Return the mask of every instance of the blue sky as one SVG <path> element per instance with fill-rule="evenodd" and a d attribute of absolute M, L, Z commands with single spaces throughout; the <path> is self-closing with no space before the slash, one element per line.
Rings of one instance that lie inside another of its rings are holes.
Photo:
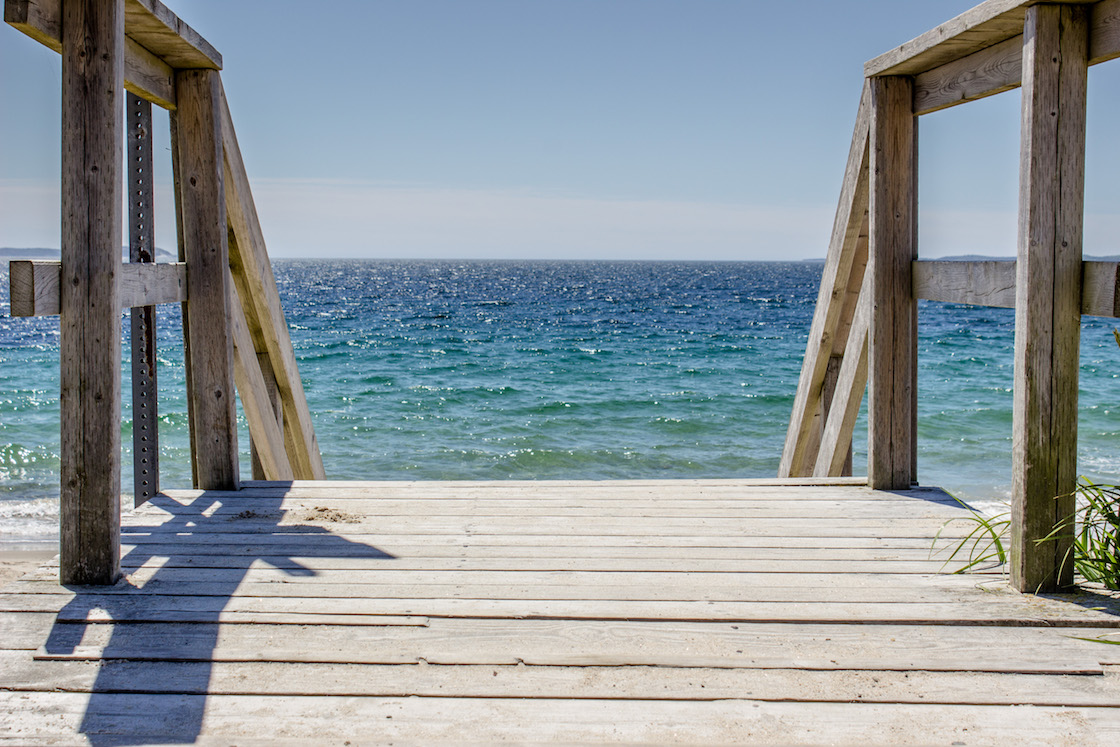
<path fill-rule="evenodd" d="M 322 5 L 284 0 L 169 0 L 168 5 L 223 52 L 224 80 L 270 250 L 274 256 L 799 259 L 824 255 L 858 101 L 864 62 L 971 7 L 971 0 L 807 0 L 796 4 L 731 0 L 341 0 Z M 921 119 L 921 253 L 926 256 L 966 253 L 1014 254 L 1019 93 L 1013 92 Z M 58 246 L 59 57 L 7 26 L 0 30 L 0 246 Z M 1091 73 L 1086 252 L 1120 253 L 1119 147 L 1105 132 L 1120 112 L 1120 61 L 1095 67 Z M 157 244 L 174 247 L 174 228 L 165 127 L 157 151 Z"/>

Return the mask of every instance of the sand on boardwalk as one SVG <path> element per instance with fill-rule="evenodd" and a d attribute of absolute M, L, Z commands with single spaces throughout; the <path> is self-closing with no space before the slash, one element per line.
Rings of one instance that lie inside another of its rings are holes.
<path fill-rule="evenodd" d="M 59 553 L 54 549 L 31 549 L 9 550 L 0 550 L 0 589 L 23 576 L 35 570 L 55 557 Z"/>

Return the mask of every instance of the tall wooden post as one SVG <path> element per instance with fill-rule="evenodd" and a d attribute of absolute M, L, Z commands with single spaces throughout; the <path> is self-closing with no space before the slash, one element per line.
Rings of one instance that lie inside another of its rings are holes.
<path fill-rule="evenodd" d="M 174 115 L 175 154 L 183 255 L 188 265 L 188 295 L 186 321 L 190 408 L 194 472 L 198 488 L 232 490 L 239 485 L 238 453 L 232 343 L 229 302 L 229 258 L 220 111 L 220 83 L 217 71 L 203 69 L 179 70 L 176 75 L 177 109 Z"/>
<path fill-rule="evenodd" d="M 1071 538 L 1058 542 L 1037 543 L 1073 513 L 1077 450 L 1077 422 L 1088 33 L 1085 9 L 1076 6 L 1039 5 L 1028 8 L 1024 33 L 1019 231 L 1017 260 L 1013 456 L 1012 584 L 1022 591 L 1050 590 L 1073 583 L 1073 567 L 1067 556 Z"/>
<path fill-rule="evenodd" d="M 120 514 L 121 338 L 119 276 L 121 264 L 124 35 L 124 0 L 68 0 L 62 7 L 62 177 L 60 328 L 61 501 L 60 577 L 63 584 L 114 584 L 120 573 Z"/>
<path fill-rule="evenodd" d="M 911 294 L 911 262 L 917 258 L 916 230 L 917 124 L 913 109 L 913 80 L 905 75 L 871 78 L 872 116 L 870 130 L 869 270 L 872 274 L 872 312 L 870 321 L 868 358 L 869 398 L 869 441 L 868 468 L 869 484 L 875 489 L 908 489 L 915 480 L 915 451 L 914 404 L 916 388 L 915 333 L 916 303 Z"/>

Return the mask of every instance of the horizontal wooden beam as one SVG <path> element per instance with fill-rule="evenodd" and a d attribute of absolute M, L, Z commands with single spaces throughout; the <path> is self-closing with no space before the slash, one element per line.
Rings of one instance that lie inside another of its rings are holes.
<path fill-rule="evenodd" d="M 917 114 L 925 114 L 1019 87 L 1022 82 L 1022 53 L 1023 39 L 1021 33 L 1002 42 L 917 75 L 915 79 L 914 107 Z M 1120 57 L 1120 0 L 1104 0 L 1092 8 L 1090 24 L 1090 66 Z"/>
<path fill-rule="evenodd" d="M 912 264 L 913 280 L 913 291 L 915 298 L 942 302 L 1008 308 L 1015 308 L 1016 280 L 1016 261 L 917 261 Z M 1087 261 L 1082 263 L 1082 315 L 1120 317 L 1120 262 Z"/>
<path fill-rule="evenodd" d="M 125 86 L 129 91 L 166 109 L 173 110 L 175 105 L 174 71 L 178 68 L 221 68 L 221 56 L 199 35 L 157 0 L 125 0 L 126 35 L 125 44 Z M 61 52 L 61 0 L 5 0 L 4 21 L 57 52 Z"/>
<path fill-rule="evenodd" d="M 11 317 L 23 317 L 56 315 L 60 313 L 60 296 L 61 262 L 17 260 L 10 262 L 10 295 Z M 182 263 L 123 263 L 121 267 L 120 286 L 121 309 L 186 301 L 186 265 Z"/>
<path fill-rule="evenodd" d="M 163 108 L 170 110 L 175 109 L 174 69 L 162 58 L 145 47 L 133 37 L 125 35 L 125 89 Z M 5 22 L 57 52 L 61 52 L 61 9 L 60 0 L 5 0 Z"/>
<path fill-rule="evenodd" d="M 1098 0 L 988 0 L 906 43 L 865 63 L 865 76 L 896 75 L 918 75 L 998 44 L 1022 33 L 1027 8 L 1042 2 L 1057 4 L 1092 4 Z"/>

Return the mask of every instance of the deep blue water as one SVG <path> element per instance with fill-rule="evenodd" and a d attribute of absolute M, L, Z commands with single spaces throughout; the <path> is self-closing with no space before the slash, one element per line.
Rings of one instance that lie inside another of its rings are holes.
<path fill-rule="evenodd" d="M 328 475 L 336 479 L 579 479 L 772 476 L 776 474 L 822 268 L 816 263 L 373 261 L 280 261 L 274 266 Z M 1009 496 L 1013 319 L 1012 311 L 923 303 L 920 308 L 919 403 L 919 479 L 971 500 L 1002 500 Z M 57 520 L 58 420 L 57 319 L 9 319 L 6 270 L 0 284 L 0 541 L 48 536 Z M 1095 479 L 1120 482 L 1120 351 L 1111 335 L 1115 320 L 1087 318 L 1082 328 L 1080 470 Z M 163 307 L 159 319 L 162 477 L 164 485 L 189 485 L 181 339 L 177 307 Z M 125 403 L 123 490 L 131 492 L 129 408 Z M 866 427 L 862 417 L 856 432 L 855 472 L 865 471 Z M 247 437 L 242 426 L 243 472 L 248 473 Z"/>

